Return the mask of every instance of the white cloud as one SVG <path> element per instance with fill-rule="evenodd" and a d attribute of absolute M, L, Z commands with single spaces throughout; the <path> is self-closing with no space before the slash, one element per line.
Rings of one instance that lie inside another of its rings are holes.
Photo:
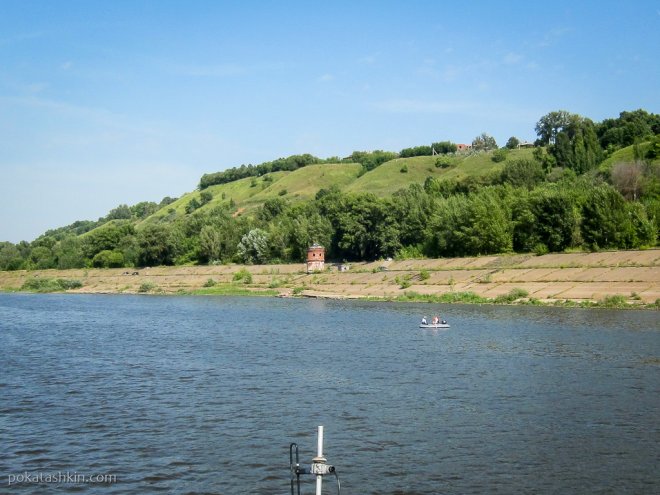
<path fill-rule="evenodd" d="M 335 78 L 332 74 L 326 73 L 317 78 L 317 81 L 320 82 L 328 82 L 334 80 Z"/>

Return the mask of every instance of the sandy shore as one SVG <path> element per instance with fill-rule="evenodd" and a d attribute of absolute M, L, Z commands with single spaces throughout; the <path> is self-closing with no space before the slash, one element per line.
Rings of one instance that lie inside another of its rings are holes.
<path fill-rule="evenodd" d="M 68 293 L 138 293 L 143 292 L 173 294 L 200 291 L 212 279 L 217 288 L 230 286 L 257 292 L 268 290 L 283 296 L 294 295 L 334 298 L 393 298 L 408 293 L 440 295 L 449 292 L 471 292 L 483 297 L 495 298 L 521 288 L 531 297 L 550 304 L 556 301 L 598 301 L 610 296 L 621 296 L 632 304 L 651 304 L 660 298 L 660 249 L 639 251 L 532 255 L 508 255 L 461 258 L 350 263 L 348 271 L 340 272 L 338 266 L 327 263 L 325 272 L 306 274 L 304 264 L 189 266 L 145 268 L 50 270 L 0 272 L 0 288 L 7 291 L 19 290 L 28 278 L 62 278 L 80 280 L 83 286 Z M 253 277 L 249 285 L 233 279 L 239 270 L 248 270 Z"/>

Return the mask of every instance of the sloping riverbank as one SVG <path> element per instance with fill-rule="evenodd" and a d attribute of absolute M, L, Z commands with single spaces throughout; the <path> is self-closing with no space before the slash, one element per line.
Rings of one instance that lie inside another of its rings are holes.
<path fill-rule="evenodd" d="M 535 255 L 506 255 L 465 258 L 383 261 L 349 264 L 347 271 L 340 271 L 338 265 L 327 264 L 324 272 L 306 274 L 304 264 L 260 265 L 177 266 L 136 269 L 85 269 L 0 272 L 0 289 L 7 291 L 32 290 L 49 292 L 62 289 L 72 293 L 152 293 L 175 294 L 252 294 L 340 298 L 368 298 L 476 302 L 494 301 L 499 302 L 580 303 L 608 302 L 641 306 L 656 305 L 660 297 L 660 249 L 640 251 L 628 251 Z M 53 282 L 60 279 L 67 281 L 60 289 Z"/>

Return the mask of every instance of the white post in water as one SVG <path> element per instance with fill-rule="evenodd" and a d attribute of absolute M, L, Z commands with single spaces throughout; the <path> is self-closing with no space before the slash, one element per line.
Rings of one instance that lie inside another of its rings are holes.
<path fill-rule="evenodd" d="M 317 459 L 322 462 L 325 462 L 325 459 L 323 457 L 323 426 L 319 424 L 318 429 L 318 438 Z M 323 476 L 317 473 L 316 482 L 316 495 L 322 495 L 322 480 Z"/>

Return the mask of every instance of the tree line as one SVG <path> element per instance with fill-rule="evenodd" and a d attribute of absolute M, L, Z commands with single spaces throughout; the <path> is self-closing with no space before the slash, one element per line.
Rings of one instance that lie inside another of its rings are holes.
<path fill-rule="evenodd" d="M 317 241 L 326 247 L 329 260 L 371 260 L 387 257 L 445 257 L 483 255 L 510 252 L 558 252 L 570 249 L 629 249 L 657 245 L 660 219 L 660 166 L 657 161 L 660 144 L 659 116 L 639 110 L 596 124 L 585 118 L 560 111 L 542 117 L 535 128 L 539 139 L 532 159 L 507 161 L 501 170 L 482 176 L 472 176 L 461 180 L 430 177 L 422 184 L 414 184 L 384 199 L 371 194 L 345 194 L 337 187 L 320 190 L 311 201 L 290 202 L 282 197 L 268 200 L 251 215 L 236 216 L 233 204 L 203 208 L 190 208 L 187 214 L 172 220 L 136 225 L 160 205 L 143 203 L 129 207 L 122 204 L 96 223 L 77 222 L 69 226 L 47 232 L 31 243 L 0 243 L 0 269 L 110 267 L 221 263 L 271 263 L 304 261 L 307 247 Z M 597 168 L 602 158 L 632 142 L 634 159 L 603 170 Z M 353 159 L 375 167 L 399 154 L 384 152 L 355 152 Z M 296 167 L 310 158 L 288 164 Z"/>

